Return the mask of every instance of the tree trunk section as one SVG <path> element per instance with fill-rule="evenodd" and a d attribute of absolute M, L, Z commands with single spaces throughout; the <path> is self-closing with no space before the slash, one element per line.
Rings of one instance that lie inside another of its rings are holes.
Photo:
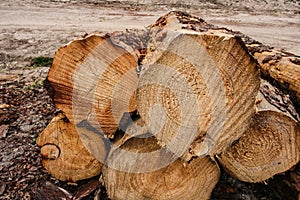
<path fill-rule="evenodd" d="M 234 141 L 238 139 L 248 127 L 250 119 L 254 116 L 255 99 L 260 85 L 259 71 L 257 64 L 244 48 L 241 40 L 233 35 L 216 30 L 211 30 L 203 33 L 190 30 L 182 30 L 174 17 L 166 18 L 165 28 L 155 24 L 150 31 L 152 41 L 149 45 L 149 50 L 144 61 L 137 92 L 137 109 L 150 132 L 161 142 L 177 155 L 186 157 L 208 155 L 213 156 L 222 152 Z M 184 155 L 189 152 L 189 156 Z"/>
<path fill-rule="evenodd" d="M 103 164 L 96 160 L 94 156 L 86 149 L 78 135 L 78 131 L 85 132 L 86 136 L 90 132 L 81 128 L 77 128 L 60 112 L 56 117 L 55 116 L 47 127 L 39 136 L 37 140 L 37 145 L 41 147 L 42 163 L 49 173 L 55 177 L 60 180 L 76 182 L 76 181 L 89 178 L 98 175 L 102 170 Z M 102 145 L 98 149 L 105 157 L 107 150 L 102 140 Z M 101 142 L 101 138 L 97 138 L 99 144 Z"/>
<path fill-rule="evenodd" d="M 279 90 L 268 83 L 268 82 L 263 79 L 257 103 L 257 112 L 251 123 L 250 127 L 241 138 L 219 157 L 220 162 L 226 170 L 229 173 L 240 180 L 248 182 L 259 182 L 264 181 L 274 176 L 274 175 L 288 170 L 298 163 L 300 159 L 300 127 L 298 122 L 297 124 L 298 115 L 293 108 L 294 108 L 289 98 L 283 94 L 279 92 Z M 282 107 L 282 101 L 285 100 L 285 107 Z M 268 99 L 266 101 L 265 95 Z"/>
<path fill-rule="evenodd" d="M 220 173 L 218 166 L 209 157 L 197 158 L 188 163 L 186 163 L 178 159 L 166 166 L 156 170 L 153 170 L 165 159 L 167 159 L 168 153 L 161 153 L 159 157 L 152 157 L 152 159 L 147 162 L 141 162 L 144 160 L 134 160 L 126 153 L 131 152 L 145 155 L 143 158 L 147 157 L 147 154 L 158 150 L 162 148 L 154 137 L 148 138 L 132 138 L 128 140 L 118 149 L 111 154 L 108 160 L 108 166 L 112 166 L 116 167 L 116 163 L 123 165 L 116 168 L 106 166 L 103 170 L 103 175 L 109 198 L 116 200 L 121 199 L 154 199 L 158 200 L 171 199 L 209 199 L 211 192 L 219 179 Z M 135 171 L 137 166 L 141 169 L 148 169 L 143 172 L 139 172 Z"/>
<path fill-rule="evenodd" d="M 300 101 L 300 56 L 287 52 L 281 49 L 274 49 L 255 40 L 240 32 L 217 26 L 208 23 L 199 17 L 190 15 L 186 13 L 178 11 L 173 11 L 159 18 L 155 23 L 151 25 L 151 30 L 156 32 L 156 38 L 160 37 L 163 38 L 165 34 L 164 28 L 175 31 L 182 30 L 191 30 L 199 32 L 206 32 L 212 30 L 217 30 L 240 37 L 244 42 L 246 48 L 258 62 L 263 76 L 277 83 L 280 88 L 292 96 L 292 101 L 297 105 L 296 109 L 300 112 L 300 107 L 299 109 Z M 150 51 L 147 54 L 151 53 L 151 50 L 157 46 L 157 39 L 152 37 L 152 43 L 149 47 Z M 159 55 L 153 55 L 155 56 L 149 56 L 153 62 Z"/>
<path fill-rule="evenodd" d="M 281 89 L 286 91 L 292 96 L 294 101 L 298 107 L 298 112 L 300 112 L 300 107 L 299 109 L 300 103 L 300 57 L 283 51 L 279 49 L 266 48 L 261 44 L 250 44 L 246 46 L 260 64 L 261 70 L 264 76 L 268 77 L 272 80 L 276 81 L 277 85 L 281 87 Z"/>
<path fill-rule="evenodd" d="M 55 57 L 47 78 L 53 90 L 54 100 L 56 107 L 62 110 L 70 121 L 76 125 L 86 120 L 95 128 L 100 132 L 110 138 L 114 138 L 114 134 L 118 127 L 119 122 L 124 112 L 131 112 L 136 109 L 134 92 L 138 81 L 135 69 L 137 66 L 137 58 L 134 54 L 134 52 L 130 52 L 125 49 L 124 44 L 120 45 L 115 43 L 109 35 L 100 35 L 94 34 L 84 38 L 78 39 L 61 48 L 56 52 Z"/>

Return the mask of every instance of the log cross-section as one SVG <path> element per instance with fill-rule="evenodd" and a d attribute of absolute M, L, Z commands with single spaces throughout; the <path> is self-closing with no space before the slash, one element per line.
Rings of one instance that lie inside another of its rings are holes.
<path fill-rule="evenodd" d="M 94 128 L 109 138 L 113 138 L 114 134 L 118 127 L 119 122 L 124 112 L 134 111 L 136 109 L 134 92 L 138 81 L 135 69 L 137 66 L 137 58 L 134 54 L 129 52 L 123 47 L 113 43 L 113 40 L 107 35 L 101 35 L 93 34 L 81 39 L 76 40 L 59 49 L 56 53 L 52 66 L 48 74 L 47 80 L 53 90 L 54 102 L 57 108 L 61 109 L 70 121 L 76 125 L 85 120 L 92 124 Z"/>
<path fill-rule="evenodd" d="M 126 171 L 122 171 L 109 167 L 105 167 L 103 170 L 104 181 L 106 186 L 109 198 L 116 200 L 139 199 L 139 200 L 154 199 L 160 200 L 175 199 L 209 199 L 212 191 L 219 179 L 220 173 L 217 164 L 208 157 L 193 159 L 190 163 L 186 163 L 179 159 L 160 169 L 152 171 L 137 173 L 129 169 Z M 161 147 L 156 139 L 152 137 L 148 138 L 132 138 L 126 141 L 120 148 L 125 151 L 113 151 L 107 165 L 112 167 L 112 162 L 118 162 L 117 159 L 127 157 L 127 156 L 124 152 L 144 153 L 145 154 L 160 149 Z M 138 160 L 132 160 L 133 163 L 137 161 L 137 165 L 146 165 L 150 168 L 152 166 L 159 165 L 158 163 L 165 159 L 163 156 L 158 159 L 157 157 L 153 157 L 152 161 L 147 163 L 138 163 Z M 120 164 L 128 168 L 136 166 L 128 165 L 131 161 L 127 160 Z"/>
<path fill-rule="evenodd" d="M 219 31 L 210 31 L 202 33 L 193 31 L 181 30 L 174 31 L 173 29 L 165 28 L 165 37 L 156 37 L 156 45 L 154 52 L 149 52 L 144 61 L 144 67 L 140 77 L 137 93 L 137 108 L 149 131 L 153 134 L 176 155 L 181 156 L 189 150 L 192 155 L 214 155 L 223 151 L 235 140 L 239 138 L 248 127 L 249 121 L 254 114 L 255 98 L 260 85 L 259 71 L 256 63 L 243 47 L 242 41 L 232 35 Z M 155 40 L 155 26 L 152 31 L 153 36 Z M 157 60 L 153 60 L 153 55 L 157 56 Z"/>
<path fill-rule="evenodd" d="M 250 126 L 240 139 L 233 144 L 233 145 L 220 155 L 219 159 L 224 168 L 233 176 L 241 180 L 249 182 L 259 182 L 267 180 L 277 174 L 288 170 L 298 163 L 300 160 L 300 132 L 299 117 L 294 108 L 290 99 L 280 91 L 265 80 L 262 80 L 260 90 L 257 96 L 257 109 L 256 114 L 252 120 Z"/>
<path fill-rule="evenodd" d="M 254 118 L 249 129 L 245 133 L 245 135 L 226 152 L 221 156 L 220 160 L 225 169 L 231 174 L 241 180 L 249 182 L 260 182 L 272 177 L 274 175 L 288 170 L 299 162 L 299 156 L 300 128 L 295 121 L 292 120 L 286 115 L 272 111 L 261 111 Z"/>
<path fill-rule="evenodd" d="M 68 120 L 64 114 L 60 113 L 56 117 L 55 116 L 47 127 L 39 136 L 37 140 L 37 145 L 41 147 L 42 162 L 43 166 L 47 169 L 49 173 L 60 180 L 67 181 L 76 182 L 76 181 L 92 177 L 98 175 L 102 171 L 103 164 L 97 160 L 95 158 L 87 149 L 83 144 L 79 136 L 77 128 L 70 122 Z M 98 149 L 104 157 L 106 155 L 106 151 L 105 146 L 101 140 L 97 137 L 99 145 L 101 142 L 102 144 Z M 87 135 L 89 131 L 81 129 L 82 132 L 83 130 Z"/>

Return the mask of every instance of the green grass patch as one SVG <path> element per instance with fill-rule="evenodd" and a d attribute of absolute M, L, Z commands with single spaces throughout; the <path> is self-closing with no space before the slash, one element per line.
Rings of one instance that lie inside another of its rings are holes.
<path fill-rule="evenodd" d="M 31 64 L 30 65 L 35 68 L 38 67 L 50 67 L 52 65 L 53 59 L 53 58 L 46 57 L 40 56 L 38 57 L 36 57 L 31 60 Z"/>

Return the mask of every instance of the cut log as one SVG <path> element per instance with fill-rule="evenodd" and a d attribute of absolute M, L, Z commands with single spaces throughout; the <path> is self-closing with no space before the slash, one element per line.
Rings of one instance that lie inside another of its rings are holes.
<path fill-rule="evenodd" d="M 288 170 L 299 162 L 300 158 L 300 127 L 296 120 L 300 118 L 299 117 L 295 110 L 290 110 L 282 111 L 285 107 L 280 106 L 283 94 L 279 94 L 277 88 L 275 88 L 265 81 L 263 81 L 258 98 L 257 113 L 252 122 L 249 129 L 245 133 L 234 145 L 219 157 L 220 162 L 227 172 L 240 180 L 250 182 L 259 182 L 264 181 L 274 176 L 274 175 Z M 288 97 L 284 96 L 285 104 L 290 106 L 287 108 L 293 108 L 292 104 Z M 273 101 L 267 101 L 264 97 L 264 95 L 269 98 L 271 97 Z M 291 113 L 295 114 L 293 118 Z"/>
<path fill-rule="evenodd" d="M 269 110 L 281 113 L 283 113 L 298 122 L 300 122 L 300 117 L 293 102 L 291 100 L 290 96 L 280 90 L 275 86 L 271 85 L 267 80 L 263 79 L 261 79 L 261 83 L 260 90 L 257 96 L 256 108 L 256 112 L 263 111 L 267 111 Z"/>
<path fill-rule="evenodd" d="M 211 192 L 219 179 L 220 173 L 219 169 L 215 162 L 206 157 L 193 159 L 190 163 L 185 163 L 178 159 L 169 165 L 160 169 L 154 171 L 150 170 L 157 167 L 154 165 L 160 165 L 159 162 L 164 162 L 164 154 L 160 154 L 162 157 L 154 157 L 148 162 L 141 162 L 141 160 L 134 160 L 128 159 L 128 152 L 134 153 L 143 154 L 147 157 L 147 154 L 162 148 L 156 139 L 152 137 L 150 138 L 132 138 L 126 141 L 120 148 L 124 151 L 117 150 L 112 153 L 108 161 L 108 166 L 117 166 L 111 162 L 115 162 L 123 166 L 118 167 L 120 170 L 109 167 L 103 168 L 103 173 L 105 184 L 109 198 L 116 200 L 119 199 L 154 199 L 158 200 L 171 199 L 209 199 Z M 149 170 L 142 172 L 135 172 L 136 166 Z M 119 162 L 120 158 L 123 162 Z"/>
<path fill-rule="evenodd" d="M 60 180 L 76 182 L 76 181 L 89 178 L 98 175 L 102 171 L 103 164 L 98 161 L 94 157 L 85 147 L 80 139 L 77 131 L 85 132 L 86 135 L 89 135 L 89 131 L 82 128 L 77 128 L 60 112 L 50 123 L 47 127 L 39 136 L 37 140 L 37 145 L 41 147 L 42 163 L 49 173 L 55 177 Z M 98 147 L 98 151 L 101 151 L 103 156 L 105 156 L 107 151 L 102 140 L 102 145 Z M 97 138 L 99 143 L 101 142 L 101 138 Z"/>
<path fill-rule="evenodd" d="M 240 37 L 245 43 L 245 48 L 257 59 L 260 68 L 263 75 L 271 80 L 275 81 L 280 87 L 291 95 L 293 101 L 297 106 L 298 112 L 300 112 L 300 56 L 287 52 L 281 49 L 275 49 L 259 42 L 238 31 L 233 31 L 229 29 L 213 25 L 206 22 L 202 19 L 196 16 L 190 15 L 184 12 L 174 11 L 161 17 L 157 22 L 150 26 L 153 33 L 155 33 L 155 37 L 151 36 L 152 40 L 152 46 L 150 43 L 149 49 L 155 49 L 157 45 L 157 38 L 161 38 L 165 37 L 166 32 L 162 29 L 181 30 L 191 30 L 199 32 L 206 32 L 210 30 L 218 30 Z M 155 60 L 159 56 L 155 55 L 150 60 Z M 151 51 L 147 53 L 148 55 Z"/>
<path fill-rule="evenodd" d="M 135 69 L 137 66 L 137 58 L 132 50 L 129 52 L 130 47 L 116 42 L 108 35 L 93 34 L 81 39 L 76 40 L 61 48 L 56 52 L 53 63 L 48 74 L 47 80 L 53 91 L 53 97 L 55 106 L 63 111 L 72 123 L 78 124 L 86 120 L 96 129 L 110 138 L 114 138 L 114 134 L 118 127 L 119 122 L 124 112 L 131 112 L 136 109 L 134 92 L 138 81 Z"/>
<path fill-rule="evenodd" d="M 64 114 L 59 114 L 36 140 L 43 156 L 43 165 L 54 176 L 61 180 L 76 181 L 99 174 L 105 162 L 103 174 L 109 198 L 117 199 L 209 199 L 212 190 L 219 179 L 220 171 L 214 159 L 218 158 L 228 172 L 241 180 L 255 182 L 266 180 L 276 174 L 287 170 L 299 162 L 300 152 L 299 116 L 296 105 L 299 91 L 298 57 L 294 55 L 267 47 L 238 32 L 214 26 L 199 18 L 180 12 L 172 12 L 162 17 L 145 32 L 138 34 L 119 32 L 107 35 L 95 34 L 76 40 L 61 48 L 57 52 L 47 78 L 49 89 L 52 94 L 56 107 L 62 110 Z M 133 123 L 129 113 L 136 110 L 141 118 Z M 279 90 L 261 79 L 259 67 L 263 78 L 280 86 Z M 250 57 L 251 52 L 258 61 Z M 128 120 L 122 121 L 127 113 Z"/>
<path fill-rule="evenodd" d="M 257 60 L 262 70 L 263 75 L 270 78 L 271 80 L 275 80 L 278 85 L 284 90 L 289 92 L 294 98 L 295 102 L 299 107 L 300 103 L 300 57 L 283 51 L 279 49 L 265 48 L 261 43 L 255 44 L 248 44 L 247 47 L 249 50 Z M 298 112 L 300 112 L 300 108 L 298 108 Z"/>
<path fill-rule="evenodd" d="M 164 30 L 159 25 L 152 26 L 151 33 L 153 48 L 147 54 L 144 61 L 137 92 L 137 110 L 151 133 L 171 151 L 182 157 L 188 150 L 192 156 L 209 155 L 213 156 L 222 152 L 235 140 L 239 138 L 248 127 L 250 120 L 254 114 L 255 99 L 259 88 L 260 79 L 257 64 L 244 48 L 242 41 L 230 34 L 217 30 L 212 30 L 202 33 L 190 30 L 181 30 L 178 23 L 174 17 L 166 19 Z"/>

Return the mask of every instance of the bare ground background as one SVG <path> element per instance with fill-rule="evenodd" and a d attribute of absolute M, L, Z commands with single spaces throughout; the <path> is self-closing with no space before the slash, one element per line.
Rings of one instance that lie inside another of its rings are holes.
<path fill-rule="evenodd" d="M 210 23 L 240 31 L 265 44 L 275 47 L 300 55 L 300 0 L 246 0 L 242 1 L 224 0 L 214 0 L 202 1 L 190 0 L 186 1 L 130 0 L 105 0 L 12 0 L 0 2 L 0 158 L 0 199 L 53 199 L 66 198 L 105 199 L 105 192 L 101 186 L 89 192 L 92 183 L 100 177 L 73 184 L 59 181 L 49 175 L 41 166 L 38 148 L 35 144 L 35 140 L 38 135 L 46 126 L 56 111 L 51 101 L 43 87 L 43 81 L 46 77 L 51 59 L 58 48 L 73 39 L 88 33 L 101 31 L 106 32 L 121 30 L 128 28 L 143 28 L 152 23 L 160 16 L 172 10 L 182 10 L 201 17 Z M 240 182 L 223 173 L 221 180 L 213 193 L 212 199 L 295 199 L 299 190 L 300 175 L 297 171 L 298 165 L 295 169 L 277 176 L 265 183 L 251 184 Z M 71 193 L 67 195 L 56 187 L 64 188 Z M 37 59 L 42 56 L 47 58 L 44 63 Z M 87 193 L 86 198 L 79 194 L 83 191 Z"/>

